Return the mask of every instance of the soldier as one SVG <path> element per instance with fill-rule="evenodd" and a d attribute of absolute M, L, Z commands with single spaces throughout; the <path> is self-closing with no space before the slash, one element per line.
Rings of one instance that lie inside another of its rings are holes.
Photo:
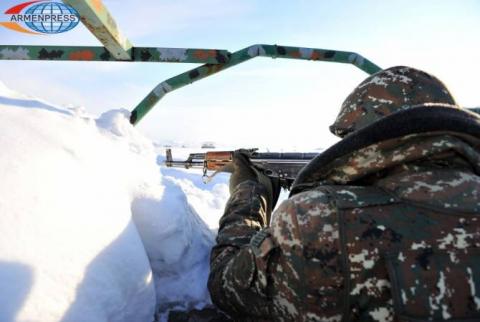
<path fill-rule="evenodd" d="M 277 185 L 252 166 L 247 157 L 239 151 L 235 153 L 233 173 L 230 182 L 231 196 L 221 220 L 216 245 L 212 251 L 209 289 L 214 303 L 237 321 L 480 321 L 480 118 L 464 109 L 459 108 L 445 86 L 436 78 L 424 72 L 408 67 L 393 67 L 368 77 L 346 99 L 331 131 L 343 139 L 310 162 L 297 177 L 288 200 L 284 201 L 273 214 L 270 223 L 270 209 L 274 208 L 278 194 Z"/>

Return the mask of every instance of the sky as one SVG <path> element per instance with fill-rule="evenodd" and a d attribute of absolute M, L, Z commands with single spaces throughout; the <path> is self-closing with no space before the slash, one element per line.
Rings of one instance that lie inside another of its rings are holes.
<path fill-rule="evenodd" d="M 234 51 L 259 43 L 354 51 L 384 68 L 399 65 L 411 66 L 434 74 L 446 84 L 460 105 L 468 107 L 480 106 L 479 84 L 480 66 L 480 49 L 478 33 L 480 29 L 480 0 L 373 1 L 327 1 L 305 0 L 292 1 L 228 0 L 188 0 L 180 1 L 150 0 L 134 1 L 104 0 L 120 28 L 135 46 L 224 49 Z M 264 58 L 257 58 L 166 95 L 137 126 L 146 136 L 159 143 L 173 142 L 195 146 L 206 140 L 234 148 L 267 148 L 271 150 L 301 150 L 327 147 L 338 141 L 327 129 L 333 122 L 344 99 L 368 75 L 352 65 Z M 0 80 L 12 89 L 63 106 L 80 106 L 93 115 L 120 108 L 131 110 L 160 82 L 197 66 L 193 64 L 88 62 L 0 61 Z M 69 32 L 55 35 L 25 35 L 0 27 L 0 43 L 23 45 L 99 45 L 98 41 L 82 24 Z M 0 13 L 21 1 L 3 0 L 0 5 Z M 3 22 L 8 16 L 0 15 Z"/>

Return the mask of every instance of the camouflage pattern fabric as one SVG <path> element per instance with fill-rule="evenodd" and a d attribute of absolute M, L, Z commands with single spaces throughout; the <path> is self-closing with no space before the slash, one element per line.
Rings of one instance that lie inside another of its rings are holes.
<path fill-rule="evenodd" d="M 339 137 L 343 137 L 348 134 L 358 130 L 382 118 L 400 110 L 408 109 L 424 103 L 441 103 L 455 105 L 455 101 L 444 84 L 432 75 L 410 67 L 400 66 L 396 66 L 379 72 L 369 77 L 365 80 L 346 98 L 334 123 L 330 128 L 331 132 Z"/>
<path fill-rule="evenodd" d="M 170 311 L 168 317 L 168 322 L 231 322 L 232 320 L 222 313 L 217 310 L 218 309 L 208 307 L 200 310 L 196 309 L 191 310 L 187 312 L 188 311 L 184 311 L 178 310 Z M 156 321 L 160 321 L 160 319 L 156 319 Z"/>
<path fill-rule="evenodd" d="M 265 220 L 261 186 L 252 182 L 241 183 L 232 195 L 222 219 L 216 246 L 212 252 L 211 263 L 212 271 L 209 285 L 213 301 L 238 321 L 250 320 L 293 321 L 415 321 L 461 319 L 480 321 L 480 251 L 480 179 L 479 175 L 480 155 L 473 146 L 479 144 L 477 139 L 449 133 L 426 133 L 378 143 L 352 153 L 336 161 L 335 171 L 320 179 L 335 185 L 323 186 L 297 194 L 280 205 L 273 215 L 270 228 L 264 234 Z M 267 236 L 253 246 L 256 234 Z"/>
<path fill-rule="evenodd" d="M 312 163 L 299 185 L 300 189 L 274 211 L 269 227 L 265 213 L 265 187 L 254 181 L 243 182 L 234 190 L 221 220 L 216 245 L 212 251 L 209 287 L 213 302 L 237 321 L 365 321 L 369 322 L 480 321 L 480 138 L 480 119 L 473 114 L 458 111 L 453 99 L 441 82 L 426 73 L 406 67 L 395 67 L 368 78 L 346 100 L 332 130 L 338 135 L 347 137 L 329 150 L 339 154 L 325 154 L 327 162 Z M 379 135 L 372 142 L 361 135 L 374 133 L 387 120 L 406 113 L 430 111 L 435 106 L 444 110 L 439 113 L 427 113 L 433 125 L 442 125 L 428 133 L 429 126 L 407 127 L 396 123 L 394 128 L 416 129 L 396 136 Z M 453 128 L 446 126 L 450 119 L 441 115 L 462 115 Z M 364 145 L 342 145 L 359 142 L 368 142 Z"/>
<path fill-rule="evenodd" d="M 211 255 L 211 271 L 208 284 L 213 303 L 239 321 L 268 321 L 270 316 L 269 307 L 269 300 L 266 294 L 266 266 L 268 257 L 255 257 L 253 248 L 249 246 L 251 238 L 259 231 L 267 225 L 265 187 L 253 181 L 245 181 L 237 186 L 233 192 L 227 204 L 224 215 L 220 221 L 219 232 L 217 239 L 217 244 L 213 249 Z M 257 270 L 258 266 L 265 270 Z"/>

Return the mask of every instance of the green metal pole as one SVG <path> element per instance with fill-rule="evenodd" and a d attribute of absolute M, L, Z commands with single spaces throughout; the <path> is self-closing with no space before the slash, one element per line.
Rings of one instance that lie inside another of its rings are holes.
<path fill-rule="evenodd" d="M 67 4 L 76 9 L 80 15 L 80 19 L 82 22 L 90 31 L 105 47 L 110 53 L 114 57 L 118 60 L 131 60 L 131 51 L 132 45 L 128 39 L 121 33 L 114 19 L 107 9 L 103 4 L 101 0 L 62 0 Z"/>
<path fill-rule="evenodd" d="M 49 60 L 72 61 L 116 61 L 139 62 L 170 62 L 212 64 L 225 63 L 229 58 L 230 54 L 227 50 L 207 49 L 162 48 L 160 47 L 133 47 L 130 51 L 132 57 L 128 60 L 119 60 L 112 55 L 105 47 L 95 46 L 29 46 L 7 45 L 0 45 L 0 60 Z"/>
<path fill-rule="evenodd" d="M 148 113 L 163 96 L 170 92 L 214 74 L 259 56 L 277 58 L 282 58 L 306 60 L 335 62 L 352 64 L 369 74 L 372 74 L 382 69 L 367 59 L 356 53 L 350 52 L 320 49 L 271 45 L 254 45 L 238 51 L 231 54 L 230 58 L 226 63 L 214 65 L 207 64 L 183 73 L 166 80 L 155 87 L 135 108 L 131 113 L 130 122 L 135 125 Z"/>

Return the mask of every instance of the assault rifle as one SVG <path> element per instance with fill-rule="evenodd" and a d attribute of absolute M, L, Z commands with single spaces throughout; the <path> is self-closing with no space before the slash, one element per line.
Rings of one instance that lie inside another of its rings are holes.
<path fill-rule="evenodd" d="M 299 172 L 308 162 L 320 153 L 276 152 L 257 152 L 257 149 L 244 150 L 249 157 L 253 165 L 260 171 L 270 177 L 279 179 L 281 187 L 285 189 L 289 189 Z M 169 167 L 198 168 L 203 169 L 203 175 L 204 183 L 208 183 L 218 172 L 231 172 L 231 167 L 227 166 L 232 162 L 233 151 L 211 151 L 204 153 L 191 153 L 185 161 L 181 161 L 173 160 L 171 149 L 166 150 L 165 166 Z M 215 171 L 212 175 L 208 175 L 208 171 Z"/>

